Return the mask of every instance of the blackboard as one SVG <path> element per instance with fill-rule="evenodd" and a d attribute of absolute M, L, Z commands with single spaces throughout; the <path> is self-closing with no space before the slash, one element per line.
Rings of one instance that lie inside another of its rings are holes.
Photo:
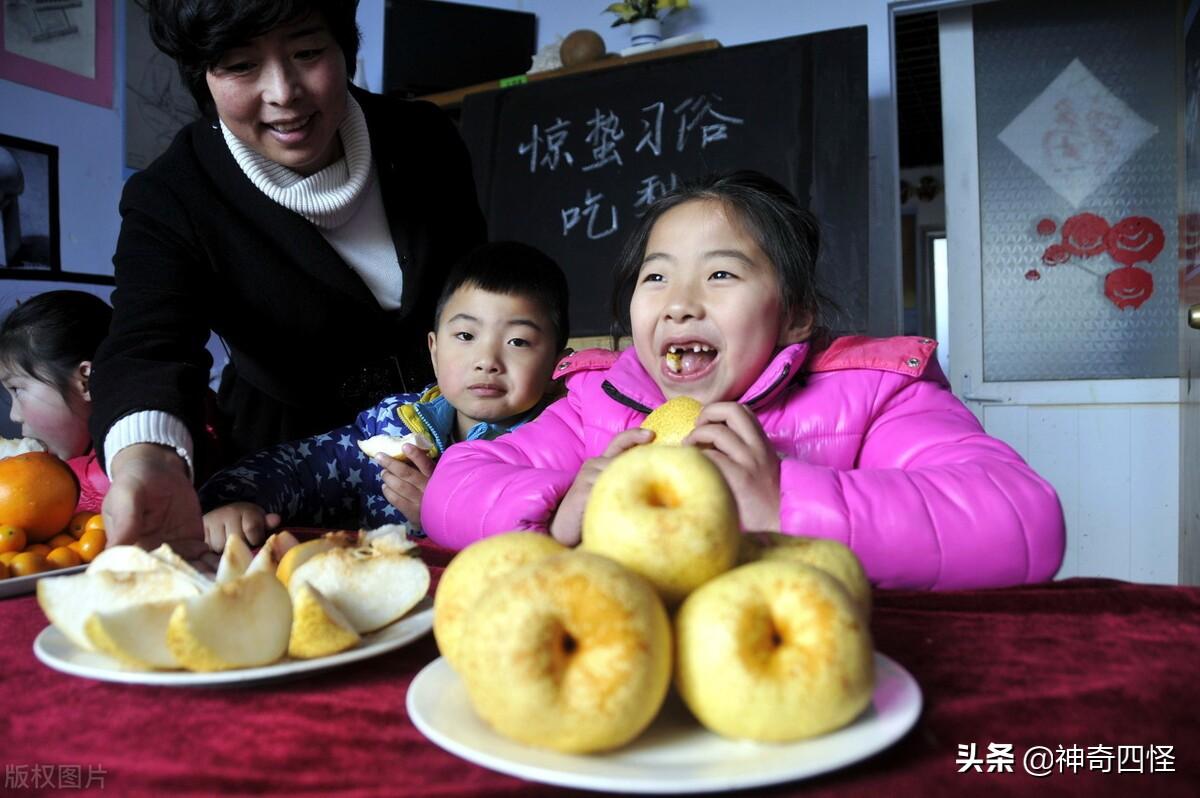
<path fill-rule="evenodd" d="M 641 207 L 679 181 L 717 171 L 747 168 L 767 173 L 791 189 L 821 220 L 823 237 L 818 272 L 823 288 L 841 310 L 833 326 L 842 331 L 864 331 L 867 325 L 868 181 L 868 126 L 866 76 L 866 27 L 855 27 L 653 60 L 465 97 L 460 127 L 472 155 L 479 195 L 492 240 L 515 239 L 540 247 L 563 265 L 571 286 L 571 335 L 604 335 L 610 331 L 611 271 L 621 244 L 635 223 Z"/>

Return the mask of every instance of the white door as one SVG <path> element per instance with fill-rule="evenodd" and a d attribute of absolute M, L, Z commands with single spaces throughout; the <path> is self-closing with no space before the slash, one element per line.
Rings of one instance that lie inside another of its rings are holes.
<path fill-rule="evenodd" d="M 1101 576 L 1153 583 L 1200 582 L 1200 566 L 1194 544 L 1196 505 L 1200 420 L 1183 363 L 1197 354 L 1196 338 L 1179 322 L 1178 199 L 1182 172 L 1177 124 L 1181 95 L 1177 82 L 1182 40 L 1176 4 L 1166 0 L 1141 11 L 1151 22 L 1128 19 L 1132 5 L 1111 2 L 1042 4 L 1020 1 L 950 9 L 940 14 L 950 307 L 950 376 L 953 387 L 991 433 L 1012 445 L 1059 490 L 1069 538 L 1060 576 Z M 1129 70 L 1164 71 L 1156 83 Z M 1145 47 L 1145 36 L 1162 37 L 1158 47 Z"/>

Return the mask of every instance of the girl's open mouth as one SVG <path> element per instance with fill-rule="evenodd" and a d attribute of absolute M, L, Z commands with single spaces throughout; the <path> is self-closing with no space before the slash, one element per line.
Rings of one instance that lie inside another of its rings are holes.
<path fill-rule="evenodd" d="M 687 381 L 701 378 L 711 372 L 718 356 L 718 350 L 710 345 L 698 342 L 669 345 L 662 359 L 662 372 L 669 378 L 676 381 Z"/>

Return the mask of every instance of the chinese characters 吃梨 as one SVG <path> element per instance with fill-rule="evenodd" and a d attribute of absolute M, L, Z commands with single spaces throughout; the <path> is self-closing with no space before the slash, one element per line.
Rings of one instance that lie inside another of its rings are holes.
<path fill-rule="evenodd" d="M 662 156 L 664 149 L 682 153 L 691 145 L 703 150 L 713 143 L 728 140 L 730 127 L 744 125 L 746 120 L 719 111 L 717 105 L 723 98 L 710 93 L 687 98 L 675 104 L 659 101 L 640 108 L 640 137 L 627 139 L 621 118 L 614 110 L 596 108 L 586 121 L 578 158 L 571 148 L 572 121 L 557 116 L 548 124 L 533 123 L 529 138 L 517 147 L 518 156 L 527 160 L 530 173 L 577 168 L 582 172 L 593 173 L 612 165 L 619 167 L 626 165 L 621 149 L 632 147 L 632 154 L 645 152 L 654 157 Z M 587 186 L 581 202 L 560 210 L 563 237 L 576 231 L 593 240 L 613 235 L 620 227 L 617 200 Z M 679 179 L 673 171 L 664 175 L 652 174 L 640 180 L 632 198 L 634 214 L 676 187 Z"/>

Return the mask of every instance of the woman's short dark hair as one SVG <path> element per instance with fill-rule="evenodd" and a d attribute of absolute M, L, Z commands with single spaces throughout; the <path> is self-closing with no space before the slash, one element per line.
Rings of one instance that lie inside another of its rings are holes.
<path fill-rule="evenodd" d="M 348 77 L 354 74 L 359 43 L 359 32 L 356 21 L 358 0 L 146 0 L 151 36 L 157 48 L 176 62 L 184 82 L 203 113 L 212 116 L 214 109 L 205 74 L 219 62 L 225 52 L 290 21 L 299 19 L 312 12 L 320 12 L 344 56 Z"/>
<path fill-rule="evenodd" d="M 623 246 L 615 268 L 613 297 L 614 337 L 630 333 L 630 304 L 652 227 L 668 211 L 690 201 L 705 200 L 719 202 L 742 223 L 775 268 L 782 292 L 784 317 L 798 325 L 808 323 L 814 331 L 823 327 L 826 308 L 831 304 L 818 288 L 815 269 L 820 243 L 819 221 L 782 185 L 759 171 L 744 170 L 712 175 L 686 183 L 651 204 Z"/>
<path fill-rule="evenodd" d="M 0 368 L 10 371 L 18 370 L 37 380 L 53 385 L 65 396 L 70 380 L 81 362 L 93 360 L 97 349 L 108 333 L 113 311 L 105 301 L 92 294 L 80 291 L 62 290 L 42 293 L 18 304 L 0 323 Z"/>
<path fill-rule="evenodd" d="M 484 244 L 467 253 L 451 268 L 436 307 L 435 316 L 435 328 L 440 325 L 442 312 L 450 298 L 461 286 L 468 285 L 492 293 L 525 297 L 534 302 L 547 313 L 554 327 L 556 346 L 559 351 L 565 349 L 569 335 L 569 294 L 567 280 L 562 270 L 554 260 L 537 248 L 513 240 Z"/>

